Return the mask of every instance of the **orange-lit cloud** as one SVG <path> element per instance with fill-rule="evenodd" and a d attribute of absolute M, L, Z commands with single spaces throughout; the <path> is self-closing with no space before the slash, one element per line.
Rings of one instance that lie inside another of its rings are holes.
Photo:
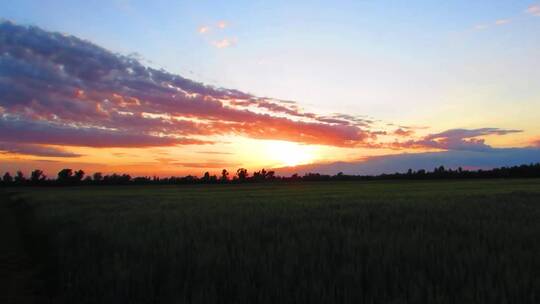
<path fill-rule="evenodd" d="M 414 131 L 409 129 L 399 128 L 393 132 L 394 135 L 404 137 L 408 137 L 414 134 Z"/>
<path fill-rule="evenodd" d="M 305 113 L 294 103 L 258 97 L 238 91 L 207 86 L 173 74 L 143 66 L 135 59 L 118 55 L 76 37 L 47 32 L 35 27 L 18 26 L 11 23 L 2 23 L 0 29 L 0 53 L 2 57 L 0 64 L 5 77 L 0 78 L 3 89 L 0 104 L 2 111 L 0 118 L 0 141 L 22 144 L 41 144 L 94 147 L 143 147 L 208 144 L 213 142 L 206 137 L 217 135 L 235 135 L 261 139 L 289 140 L 304 143 L 340 146 L 360 146 L 375 138 L 378 133 L 369 129 L 369 122 L 347 115 L 320 116 L 313 113 Z M 16 41 L 10 37 L 19 37 Z"/>
<path fill-rule="evenodd" d="M 207 161 L 203 162 L 174 162 L 170 164 L 175 165 L 176 165 L 189 168 L 207 168 L 211 169 L 230 168 L 234 168 L 240 166 L 241 164 L 233 162 L 213 161 Z"/>

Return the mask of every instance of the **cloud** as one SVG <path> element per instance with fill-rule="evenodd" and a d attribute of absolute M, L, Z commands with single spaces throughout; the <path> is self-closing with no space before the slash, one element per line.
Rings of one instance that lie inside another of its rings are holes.
<path fill-rule="evenodd" d="M 76 157 L 80 157 L 81 155 L 66 151 L 61 149 L 45 146 L 30 144 L 20 144 L 8 142 L 0 142 L 0 153 L 21 154 L 34 156 L 51 157 L 66 157 L 71 158 Z"/>
<path fill-rule="evenodd" d="M 540 162 L 540 149 L 536 148 L 512 148 L 510 149 L 494 149 L 486 151 L 454 151 L 400 154 L 371 157 L 361 161 L 351 162 L 340 162 L 324 164 L 318 164 L 276 169 L 276 173 L 288 175 L 295 173 L 302 174 L 310 172 L 318 172 L 324 174 L 334 174 L 341 172 L 348 174 L 371 175 L 386 173 L 405 172 L 409 169 L 418 170 L 422 169 L 431 170 L 436 167 L 443 166 L 447 168 L 457 169 L 459 167 L 471 169 L 490 169 L 505 166 L 512 166 Z"/>
<path fill-rule="evenodd" d="M 229 24 L 225 21 L 219 21 L 217 24 L 218 28 L 223 29 L 225 29 L 228 25 Z"/>
<path fill-rule="evenodd" d="M 495 25 L 502 26 L 500 25 L 505 25 L 511 23 L 511 19 L 500 19 L 495 21 Z"/>
<path fill-rule="evenodd" d="M 408 137 L 414 134 L 414 131 L 409 129 L 399 128 L 398 128 L 391 134 L 398 136 L 404 137 Z"/>
<path fill-rule="evenodd" d="M 39 122 L 2 117 L 0 120 L 0 141 L 15 143 L 30 143 L 60 145 L 96 147 L 140 147 L 163 146 L 202 144 L 209 144 L 212 143 L 194 139 L 170 137 L 163 137 L 125 132 L 111 131 L 97 128 L 79 127 L 72 127 L 39 121 Z"/>
<path fill-rule="evenodd" d="M 237 41 L 238 41 L 237 38 L 226 38 L 212 42 L 212 46 L 213 45 L 217 48 L 223 49 L 221 48 L 227 48 L 236 45 Z"/>
<path fill-rule="evenodd" d="M 484 139 L 478 137 L 494 135 L 503 135 L 522 132 L 522 130 L 511 130 L 495 128 L 481 128 L 479 129 L 453 129 L 438 133 L 428 135 L 418 140 L 411 140 L 403 142 L 396 142 L 392 145 L 397 148 L 424 148 L 450 150 L 477 151 L 484 151 L 493 149 L 492 147 L 486 144 Z"/>
<path fill-rule="evenodd" d="M 56 145 L 95 147 L 142 147 L 213 144 L 216 140 L 210 137 L 233 135 L 258 139 L 285 140 L 301 143 L 345 147 L 388 148 L 401 149 L 406 148 L 458 150 L 485 150 L 490 148 L 481 136 L 502 135 L 519 131 L 488 128 L 471 130 L 455 129 L 417 139 L 391 143 L 378 143 L 378 135 L 390 135 L 410 138 L 414 134 L 410 128 L 401 127 L 393 132 L 375 129 L 376 121 L 367 117 L 340 113 L 321 115 L 304 111 L 294 102 L 256 96 L 236 90 L 208 86 L 168 72 L 143 66 L 136 57 L 116 54 L 91 43 L 72 36 L 44 31 L 36 27 L 25 27 L 6 22 L 0 24 L 0 141 L 21 144 Z"/>
<path fill-rule="evenodd" d="M 475 30 L 479 31 L 484 30 L 488 28 L 489 28 L 489 26 L 485 24 L 477 24 L 479 25 L 475 25 L 474 28 Z"/>
<path fill-rule="evenodd" d="M 228 152 L 212 151 L 199 151 L 196 153 L 203 154 L 220 155 L 232 155 L 235 153 Z"/>
<path fill-rule="evenodd" d="M 533 16 L 540 16 L 540 4 L 535 4 L 537 5 L 533 5 L 529 6 L 525 12 Z"/>
<path fill-rule="evenodd" d="M 204 34 L 208 33 L 208 32 L 212 29 L 208 26 L 203 26 L 199 27 L 197 31 L 199 32 L 197 33 Z"/>
<path fill-rule="evenodd" d="M 336 114 L 329 117 L 302 112 L 294 103 L 259 97 L 239 91 L 205 85 L 168 72 L 143 66 L 137 58 L 116 54 L 89 42 L 69 35 L 48 32 L 36 27 L 27 27 L 5 22 L 0 24 L 0 141 L 30 144 L 44 144 L 98 147 L 141 147 L 204 144 L 212 143 L 206 137 L 216 135 L 235 135 L 263 139 L 289 140 L 303 143 L 339 146 L 368 146 L 380 133 L 371 130 L 369 121 L 352 115 Z"/>
<path fill-rule="evenodd" d="M 207 161 L 203 162 L 175 162 L 170 164 L 191 168 L 208 168 L 212 169 L 221 168 L 232 168 L 240 166 L 242 164 L 236 163 L 225 162 L 219 161 Z"/>

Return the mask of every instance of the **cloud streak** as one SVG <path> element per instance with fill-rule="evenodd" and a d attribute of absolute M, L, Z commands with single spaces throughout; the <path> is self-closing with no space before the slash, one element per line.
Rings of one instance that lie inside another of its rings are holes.
<path fill-rule="evenodd" d="M 198 33 L 203 34 L 209 33 L 208 32 L 212 29 L 208 26 L 202 26 L 197 29 Z"/>
<path fill-rule="evenodd" d="M 21 154 L 26 155 L 46 157 L 59 157 L 70 158 L 79 157 L 82 155 L 56 148 L 44 146 L 29 144 L 24 144 L 10 143 L 0 142 L 0 153 Z"/>
<path fill-rule="evenodd" d="M 533 5 L 529 6 L 525 12 L 533 16 L 540 16 L 540 4 L 535 4 L 537 5 Z"/>
<path fill-rule="evenodd" d="M 504 25 L 511 23 L 512 20 L 510 19 L 500 19 L 495 21 L 495 25 L 501 26 Z"/>
<path fill-rule="evenodd" d="M 221 48 L 227 48 L 236 45 L 237 41 L 238 41 L 236 37 L 235 39 L 234 37 L 232 38 L 226 38 L 212 42 L 212 46 L 213 45 L 217 48 L 223 49 Z"/>
<path fill-rule="evenodd" d="M 396 142 L 391 145 L 397 148 L 422 148 L 448 150 L 469 151 L 483 151 L 492 150 L 493 148 L 485 143 L 485 139 L 479 137 L 496 135 L 498 136 L 522 132 L 522 130 L 516 130 L 493 128 L 481 128 L 479 129 L 453 129 L 438 133 L 428 135 L 418 140 L 411 140 L 403 142 Z"/>
<path fill-rule="evenodd" d="M 71 127 L 63 125 L 57 125 L 49 123 L 7 118 L 0 118 L 0 141 L 16 143 L 27 143 L 94 147 L 104 148 L 105 147 L 147 147 L 158 146 L 191 145 L 210 144 L 211 142 L 187 138 L 165 137 L 153 136 L 142 134 L 125 133 L 116 131 L 112 131 L 90 127 Z"/>
<path fill-rule="evenodd" d="M 229 24 L 225 21 L 219 21 L 217 24 L 218 28 L 223 29 L 225 29 L 228 25 Z"/>

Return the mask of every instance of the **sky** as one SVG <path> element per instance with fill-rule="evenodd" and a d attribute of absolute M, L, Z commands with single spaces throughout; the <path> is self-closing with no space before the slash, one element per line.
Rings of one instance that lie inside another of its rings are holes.
<path fill-rule="evenodd" d="M 0 7 L 0 171 L 43 169 L 51 175 L 63 167 L 106 172 L 125 172 L 137 175 L 183 175 L 243 167 L 252 169 L 300 166 L 289 170 L 324 170 L 330 172 L 354 167 L 350 173 L 376 173 L 401 170 L 404 158 L 411 168 L 430 167 L 435 162 L 452 166 L 482 168 L 540 161 L 540 2 L 530 1 L 362 1 L 47 1 L 3 0 Z"/>

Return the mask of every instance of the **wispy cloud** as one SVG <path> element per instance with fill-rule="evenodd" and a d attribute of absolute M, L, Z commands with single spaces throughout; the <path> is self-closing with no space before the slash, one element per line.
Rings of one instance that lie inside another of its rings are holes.
<path fill-rule="evenodd" d="M 484 30 L 489 28 L 489 26 L 485 24 L 478 24 L 473 27 L 474 29 L 475 30 L 479 31 Z"/>
<path fill-rule="evenodd" d="M 501 26 L 504 25 L 511 23 L 512 20 L 510 19 L 500 19 L 495 21 L 495 25 Z"/>
<path fill-rule="evenodd" d="M 225 29 L 228 25 L 229 24 L 225 21 L 219 21 L 217 24 L 218 28 L 223 29 Z"/>
<path fill-rule="evenodd" d="M 199 32 L 197 33 L 204 34 L 208 33 L 208 32 L 212 29 L 208 26 L 203 26 L 199 27 L 197 31 Z"/>
<path fill-rule="evenodd" d="M 232 155 L 235 153 L 229 152 L 213 151 L 199 151 L 196 153 L 202 154 L 219 155 Z"/>
<path fill-rule="evenodd" d="M 219 168 L 233 168 L 241 165 L 240 163 L 232 162 L 216 161 L 218 160 L 214 161 L 210 160 L 212 161 L 196 162 L 174 162 L 170 164 L 180 166 L 191 168 L 210 168 L 214 169 Z"/>
<path fill-rule="evenodd" d="M 414 131 L 409 129 L 399 128 L 393 132 L 394 135 L 404 137 L 408 137 L 414 134 Z"/>
<path fill-rule="evenodd" d="M 237 41 L 238 41 L 237 38 L 225 38 L 220 40 L 214 41 L 212 44 L 217 48 L 221 48 L 219 49 L 226 48 L 236 45 Z"/>
<path fill-rule="evenodd" d="M 493 128 L 482 128 L 478 129 L 453 129 L 438 133 L 428 135 L 420 139 L 392 143 L 395 148 L 419 148 L 423 149 L 427 148 L 431 149 L 454 150 L 477 151 L 484 151 L 493 149 L 492 147 L 485 143 L 485 139 L 481 137 L 497 135 L 498 136 L 522 132 L 522 130 L 517 130 Z"/>
<path fill-rule="evenodd" d="M 528 14 L 535 16 L 540 16 L 540 4 L 537 4 L 529 6 L 525 12 Z"/>
<path fill-rule="evenodd" d="M 82 155 L 74 153 L 58 148 L 46 146 L 37 145 L 33 144 L 21 144 L 9 142 L 0 142 L 0 153 L 21 154 L 34 156 L 51 157 L 61 157 L 68 158 L 79 157 Z"/>

